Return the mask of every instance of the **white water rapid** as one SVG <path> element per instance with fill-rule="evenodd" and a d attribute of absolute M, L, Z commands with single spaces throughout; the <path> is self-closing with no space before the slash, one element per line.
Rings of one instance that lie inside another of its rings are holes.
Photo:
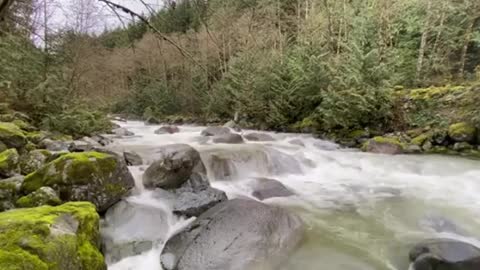
<path fill-rule="evenodd" d="M 475 237 L 480 235 L 480 162 L 461 158 L 437 156 L 391 156 L 363 153 L 353 150 L 341 150 L 335 144 L 315 139 L 307 135 L 269 133 L 275 138 L 274 142 L 250 142 L 239 145 L 216 144 L 206 143 L 200 134 L 203 127 L 180 126 L 180 133 L 169 135 L 157 135 L 153 133 L 159 126 L 147 126 L 139 122 L 118 123 L 136 134 L 131 138 L 116 139 L 111 148 L 121 151 L 126 150 L 139 152 L 146 165 L 130 168 L 137 182 L 137 191 L 127 200 L 132 203 L 149 207 L 167 213 L 170 206 L 151 192 L 144 190 L 141 184 L 142 172 L 154 159 L 155 150 L 160 146 L 177 143 L 189 144 L 200 152 L 213 186 L 226 192 L 229 198 L 243 196 L 252 197 L 248 182 L 253 177 L 259 176 L 278 180 L 294 192 L 296 196 L 268 199 L 263 202 L 287 208 L 301 216 L 307 225 L 305 240 L 294 255 L 289 257 L 282 270 L 408 270 L 408 251 L 411 246 L 425 238 L 444 237 L 459 239 L 479 245 Z M 168 214 L 162 220 L 163 228 L 155 216 L 133 214 L 106 230 L 113 238 L 130 240 L 145 237 L 155 237 L 165 239 L 190 222 Z M 109 265 L 109 270 L 161 270 L 159 256 L 163 241 L 158 241 L 152 250 Z"/>

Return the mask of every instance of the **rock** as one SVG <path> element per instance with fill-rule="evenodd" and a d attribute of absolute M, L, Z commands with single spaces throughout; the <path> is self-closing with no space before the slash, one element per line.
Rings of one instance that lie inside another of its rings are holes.
<path fill-rule="evenodd" d="M 70 147 L 71 141 L 56 141 L 47 138 L 41 141 L 38 146 L 41 149 L 45 149 L 49 151 L 55 152 L 62 151 L 68 151 L 69 147 Z"/>
<path fill-rule="evenodd" d="M 453 145 L 453 150 L 458 151 L 465 151 L 472 150 L 475 148 L 472 145 L 466 142 L 458 142 Z"/>
<path fill-rule="evenodd" d="M 289 141 L 290 144 L 297 145 L 303 147 L 305 147 L 305 145 L 303 141 L 299 139 L 293 139 Z"/>
<path fill-rule="evenodd" d="M 69 151 L 72 152 L 85 152 L 93 150 L 95 146 L 91 144 L 88 142 L 81 140 L 77 140 L 72 142 L 71 142 L 68 148 Z"/>
<path fill-rule="evenodd" d="M 270 135 L 266 133 L 252 132 L 254 133 L 249 133 L 245 135 L 244 134 L 245 139 L 249 140 L 250 141 L 274 141 L 275 139 Z"/>
<path fill-rule="evenodd" d="M 241 135 L 234 133 L 228 133 L 230 134 L 218 135 L 213 138 L 213 142 L 215 143 L 234 144 L 239 144 L 244 143 L 244 141 Z"/>
<path fill-rule="evenodd" d="M 445 146 L 449 143 L 447 139 L 448 138 L 448 134 L 447 131 L 443 130 L 435 130 L 432 137 L 434 143 L 437 145 L 441 145 Z"/>
<path fill-rule="evenodd" d="M 26 134 L 27 139 L 31 142 L 35 144 L 38 144 L 43 140 L 47 138 L 48 138 L 49 134 L 48 132 L 42 131 L 36 131 L 34 132 L 30 132 Z"/>
<path fill-rule="evenodd" d="M 369 140 L 363 145 L 362 150 L 373 153 L 388 154 L 392 155 L 399 154 L 403 153 L 404 149 L 403 145 L 398 139 L 389 137 L 373 137 L 375 138 Z"/>
<path fill-rule="evenodd" d="M 4 143 L 0 141 L 0 153 L 4 151 L 8 150 L 8 148 Z"/>
<path fill-rule="evenodd" d="M 23 176 L 16 176 L 8 179 L 0 180 L 0 212 L 8 210 L 15 208 L 15 203 L 20 193 L 21 184 L 25 181 Z"/>
<path fill-rule="evenodd" d="M 95 135 L 90 138 L 102 146 L 106 146 L 113 142 L 112 140 L 107 137 L 106 137 L 102 135 Z"/>
<path fill-rule="evenodd" d="M 99 250 L 99 216 L 95 210 L 94 205 L 86 202 L 69 203 L 56 207 L 46 206 L 13 210 L 0 213 L 0 262 L 0 269 L 27 269 L 44 270 L 51 269 L 62 270 L 66 269 L 73 270 L 106 270 L 107 268 L 102 255 Z"/>
<path fill-rule="evenodd" d="M 58 196 L 58 194 L 52 188 L 48 187 L 43 187 L 27 195 L 22 197 L 16 201 L 16 205 L 23 208 L 36 207 L 40 206 L 47 205 L 55 206 L 61 204 L 62 202 Z"/>
<path fill-rule="evenodd" d="M 176 126 L 171 125 L 167 126 L 163 126 L 156 130 L 154 133 L 159 135 L 164 134 L 172 134 L 180 132 L 180 129 Z"/>
<path fill-rule="evenodd" d="M 0 141 L 4 143 L 7 147 L 12 148 L 20 149 L 21 148 L 27 144 L 27 140 L 26 137 L 21 129 L 16 125 L 12 123 L 10 123 L 0 122 Z"/>
<path fill-rule="evenodd" d="M 170 189 L 180 188 L 190 177 L 193 173 L 198 173 L 202 175 L 206 174 L 204 165 L 200 157 L 199 152 L 190 146 L 185 144 L 165 145 L 159 152 L 159 157 L 150 166 L 145 172 L 143 178 L 143 183 L 146 188 L 151 189 L 157 188 Z"/>
<path fill-rule="evenodd" d="M 123 155 L 126 162 L 128 166 L 139 166 L 143 164 L 143 161 L 141 157 L 137 153 L 133 152 L 124 152 Z"/>
<path fill-rule="evenodd" d="M 417 136 L 411 140 L 411 143 L 414 145 L 421 146 L 425 144 L 427 142 L 431 142 L 432 135 L 427 133 L 425 133 L 418 136 Z"/>
<path fill-rule="evenodd" d="M 454 140 L 456 142 L 466 142 L 470 143 L 474 142 L 476 134 L 477 131 L 475 127 L 467 123 L 463 122 L 459 123 L 457 123 L 450 126 L 448 130 L 448 134 L 450 138 Z"/>
<path fill-rule="evenodd" d="M 334 151 L 339 149 L 339 146 L 336 144 L 332 142 L 324 140 L 315 140 L 315 143 L 314 141 L 313 146 L 321 150 L 328 151 Z"/>
<path fill-rule="evenodd" d="M 161 124 L 161 121 L 158 119 L 154 117 L 149 117 L 145 120 L 145 124 L 150 125 L 157 125 Z"/>
<path fill-rule="evenodd" d="M 415 246 L 409 253 L 409 258 L 413 265 L 413 269 L 418 270 L 476 270 L 480 269 L 480 249 L 470 244 L 455 240 L 445 239 L 435 239 L 431 240 L 427 240 Z"/>
<path fill-rule="evenodd" d="M 59 195 L 62 201 L 88 201 L 94 204 L 99 212 L 104 212 L 112 205 L 117 202 L 131 190 L 134 186 L 134 180 L 122 158 L 115 155 L 97 152 L 84 152 L 82 153 L 72 153 L 63 155 L 26 177 L 21 190 L 26 194 L 33 192 L 44 186 L 52 187 Z"/>
<path fill-rule="evenodd" d="M 130 131 L 125 128 L 118 128 L 113 130 L 113 133 L 118 136 L 132 136 L 136 135 L 134 133 Z"/>
<path fill-rule="evenodd" d="M 39 169 L 44 166 L 47 162 L 47 160 L 53 155 L 47 150 L 34 150 L 23 156 L 21 157 L 20 162 L 20 166 L 21 172 L 23 175 L 27 175 Z"/>
<path fill-rule="evenodd" d="M 38 129 L 30 124 L 24 121 L 19 119 L 16 119 L 11 122 L 16 125 L 17 125 L 20 129 L 28 132 L 37 131 Z"/>
<path fill-rule="evenodd" d="M 353 140 L 357 144 L 361 143 L 364 139 L 369 139 L 371 135 L 369 131 L 365 130 L 354 130 L 347 135 L 347 138 Z"/>
<path fill-rule="evenodd" d="M 151 249 L 155 243 L 165 243 L 169 228 L 169 218 L 168 214 L 164 209 L 156 207 L 152 205 L 146 205 L 128 200 L 122 200 L 110 208 L 106 213 L 104 222 L 101 227 L 102 237 L 102 249 L 108 262 L 113 263 L 117 262 L 124 258 L 137 255 Z"/>
<path fill-rule="evenodd" d="M 408 145 L 404 150 L 405 153 L 410 154 L 417 154 L 422 152 L 422 148 L 418 145 L 412 144 L 414 145 Z"/>
<path fill-rule="evenodd" d="M 240 126 L 233 120 L 231 120 L 229 121 L 222 126 L 225 127 L 226 127 L 234 130 L 238 132 L 242 131 L 241 130 Z"/>
<path fill-rule="evenodd" d="M 7 150 L 0 153 L 0 178 L 7 178 L 13 176 L 19 172 L 19 155 L 16 149 L 12 148 Z"/>
<path fill-rule="evenodd" d="M 295 194 L 277 180 L 262 178 L 257 178 L 250 182 L 249 185 L 253 190 L 252 195 L 256 198 L 263 201 L 263 200 L 275 197 L 287 197 L 292 196 Z"/>
<path fill-rule="evenodd" d="M 217 136 L 230 134 L 231 132 L 230 128 L 226 127 L 214 126 L 210 126 L 212 127 L 208 127 L 204 130 L 201 133 L 202 136 Z"/>
<path fill-rule="evenodd" d="M 430 141 L 426 141 L 422 146 L 422 148 L 423 150 L 428 152 L 428 151 L 432 150 L 433 146 L 433 145 Z"/>
<path fill-rule="evenodd" d="M 195 220 L 190 226 L 167 241 L 161 256 L 161 262 L 165 270 L 226 270 L 249 269 L 276 269 L 291 252 L 295 249 L 302 239 L 304 229 L 303 222 L 297 216 L 277 207 L 271 206 L 252 200 L 235 199 L 223 202 L 210 209 Z"/>

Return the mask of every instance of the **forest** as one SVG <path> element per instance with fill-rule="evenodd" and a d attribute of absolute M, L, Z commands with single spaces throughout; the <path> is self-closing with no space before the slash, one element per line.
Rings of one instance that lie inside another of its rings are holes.
<path fill-rule="evenodd" d="M 37 18 L 49 8 L 47 1 L 15 0 L 2 13 L 0 40 L 0 98 L 12 109 L 25 113 L 44 128 L 73 135 L 94 133 L 105 128 L 105 113 L 119 113 L 129 118 L 142 119 L 155 118 L 179 122 L 226 122 L 237 114 L 243 126 L 278 131 L 304 131 L 335 135 L 349 131 L 366 129 L 383 133 L 428 125 L 451 124 L 453 118 L 477 125 L 480 121 L 477 106 L 464 103 L 446 106 L 467 109 L 446 118 L 440 111 L 424 111 L 439 104 L 438 99 L 412 114 L 408 109 L 412 89 L 430 89 L 434 92 L 464 86 L 469 101 L 479 100 L 475 85 L 480 79 L 480 2 L 473 0 L 295 0 L 192 0 L 166 1 L 164 8 L 133 16 L 111 1 L 99 1 L 120 16 L 121 24 L 116 28 L 93 32 L 88 18 L 95 0 L 81 1 L 70 8 L 84 11 L 61 29 L 49 31 L 47 15 L 39 25 Z"/>

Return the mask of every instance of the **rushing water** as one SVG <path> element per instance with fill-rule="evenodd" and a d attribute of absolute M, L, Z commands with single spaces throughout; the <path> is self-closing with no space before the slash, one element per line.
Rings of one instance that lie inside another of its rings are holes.
<path fill-rule="evenodd" d="M 255 142 L 239 145 L 208 144 L 200 135 L 202 127 L 181 126 L 181 133 L 170 135 L 157 135 L 153 132 L 159 126 L 147 126 L 139 122 L 119 123 L 134 132 L 137 136 L 116 140 L 112 147 L 118 151 L 129 150 L 139 153 L 147 165 L 130 168 L 137 181 L 137 192 L 127 200 L 157 208 L 168 213 L 168 205 L 141 186 L 142 171 L 155 159 L 155 152 L 160 146 L 176 143 L 189 144 L 198 150 L 207 166 L 209 178 L 213 186 L 226 192 L 229 198 L 244 196 L 251 197 L 251 191 L 247 180 L 258 176 L 276 179 L 295 192 L 297 196 L 269 199 L 264 202 L 287 208 L 301 216 L 307 225 L 306 239 L 296 253 L 289 258 L 283 270 L 315 270 L 319 269 L 338 270 L 408 270 L 408 251 L 411 245 L 425 238 L 444 237 L 459 239 L 479 245 L 475 237 L 480 235 L 480 162 L 472 160 L 439 156 L 391 156 L 363 153 L 353 150 L 342 150 L 332 143 L 315 139 L 310 136 L 294 134 L 271 134 L 277 141 L 261 143 Z M 137 256 L 128 258 L 109 266 L 109 270 L 160 270 L 159 255 L 163 245 L 160 241 L 154 249 Z M 147 220 L 130 220 L 128 225 L 113 233 L 114 237 L 135 239 L 136 235 L 155 226 Z M 167 237 L 184 227 L 189 221 L 167 215 L 167 230 L 158 233 Z"/>

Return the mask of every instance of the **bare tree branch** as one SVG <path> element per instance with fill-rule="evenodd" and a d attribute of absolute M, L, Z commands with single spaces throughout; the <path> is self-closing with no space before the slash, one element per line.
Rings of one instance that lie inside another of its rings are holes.
<path fill-rule="evenodd" d="M 144 23 L 157 35 L 162 39 L 164 40 L 176 48 L 182 55 L 183 56 L 187 58 L 196 65 L 203 69 L 204 71 L 208 70 L 201 64 L 187 51 L 170 38 L 157 29 L 155 26 L 150 23 L 148 19 L 147 19 L 141 15 L 135 12 L 130 9 L 118 4 L 112 2 L 108 0 L 97 0 L 117 9 L 119 9 L 125 13 L 126 13 L 141 20 Z"/>

